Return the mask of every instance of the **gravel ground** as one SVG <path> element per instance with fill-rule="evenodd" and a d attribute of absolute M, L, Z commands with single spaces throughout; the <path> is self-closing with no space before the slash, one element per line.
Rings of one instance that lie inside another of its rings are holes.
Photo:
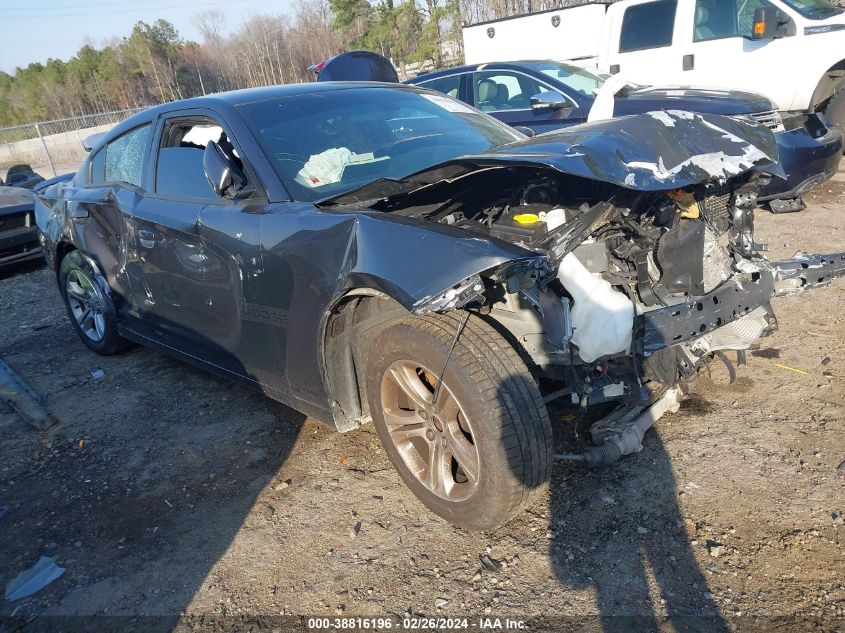
<path fill-rule="evenodd" d="M 62 423 L 47 432 L 36 432 L 0 404 L 0 505 L 9 509 L 0 519 L 0 586 L 44 556 L 54 556 L 65 574 L 31 598 L 0 605 L 0 616 L 16 615 L 36 625 L 54 615 L 161 616 L 113 620 L 120 624 L 197 625 L 198 619 L 176 620 L 181 613 L 231 628 L 232 616 L 320 615 L 329 617 L 431 615 L 479 617 L 548 618 L 546 628 L 675 630 L 842 630 L 845 626 L 845 424 L 845 281 L 803 297 L 776 299 L 781 330 L 751 353 L 734 386 L 717 367 L 675 415 L 666 415 L 648 435 L 642 453 L 602 469 L 557 463 L 548 496 L 495 533 L 466 533 L 427 512 L 403 486 L 384 455 L 372 425 L 342 435 L 262 396 L 141 347 L 108 359 L 91 354 L 72 332 L 50 273 L 44 268 L 19 271 L 0 280 L 0 356 L 45 399 Z M 768 241 L 772 258 L 799 251 L 845 251 L 845 182 L 837 179 L 809 198 L 809 210 L 783 217 L 758 212 L 758 241 Z M 571 442 L 572 430 L 565 411 L 552 411 L 559 450 Z M 290 620 L 277 620 L 277 631 L 293 626 Z"/>

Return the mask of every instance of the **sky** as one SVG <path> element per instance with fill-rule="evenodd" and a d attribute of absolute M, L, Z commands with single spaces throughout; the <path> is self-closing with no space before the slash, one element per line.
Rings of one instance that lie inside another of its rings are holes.
<path fill-rule="evenodd" d="M 49 58 L 68 60 L 87 40 L 99 46 L 108 38 L 128 36 L 132 27 L 139 20 L 151 23 L 161 17 L 174 24 L 184 39 L 200 40 L 194 16 L 208 9 L 220 10 L 229 18 L 232 27 L 238 27 L 248 15 L 260 13 L 290 13 L 293 0 L 23 0 L 0 0 L 0 70 L 13 74 L 16 67 L 24 67 L 32 62 L 45 62 Z"/>

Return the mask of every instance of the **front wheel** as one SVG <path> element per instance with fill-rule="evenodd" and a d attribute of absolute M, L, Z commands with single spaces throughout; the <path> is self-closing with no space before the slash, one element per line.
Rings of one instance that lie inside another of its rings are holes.
<path fill-rule="evenodd" d="M 369 344 L 366 372 L 369 407 L 381 442 L 401 478 L 427 507 L 451 523 L 467 529 L 488 529 L 500 526 L 532 502 L 543 490 L 552 466 L 552 433 L 548 414 L 535 381 L 514 348 L 490 326 L 476 316 L 469 316 L 447 363 L 452 342 L 466 315 L 462 313 L 421 317 L 404 317 L 384 324 Z M 445 364 L 441 389 L 436 384 Z"/>
<path fill-rule="evenodd" d="M 129 342 L 118 334 L 115 320 L 116 310 L 109 296 L 98 280 L 99 273 L 79 251 L 73 250 L 62 259 L 59 275 L 59 288 L 72 324 L 78 335 L 89 348 L 102 355 L 112 355 L 130 346 Z"/>

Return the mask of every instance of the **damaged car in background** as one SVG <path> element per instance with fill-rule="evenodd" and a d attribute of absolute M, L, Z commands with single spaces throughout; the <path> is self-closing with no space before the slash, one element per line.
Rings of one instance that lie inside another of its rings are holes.
<path fill-rule="evenodd" d="M 0 190 L 0 272 L 27 261 L 39 260 L 42 256 L 38 238 L 38 231 L 35 220 L 34 209 L 34 197 L 31 191 L 26 189 L 8 186 L 2 186 Z"/>
<path fill-rule="evenodd" d="M 778 149 L 779 172 L 760 191 L 758 202 L 763 203 L 774 213 L 794 212 L 806 208 L 801 197 L 831 178 L 838 169 L 843 149 L 842 132 L 827 123 L 822 114 L 802 113 L 783 118 L 772 101 L 761 95 L 743 91 L 706 89 L 687 86 L 643 86 L 630 83 L 620 74 L 612 75 L 571 63 L 548 61 L 516 61 L 499 63 L 475 64 L 428 73 L 409 80 L 411 84 L 447 92 L 514 127 L 526 127 L 538 134 L 589 121 L 661 110 L 682 110 L 751 119 L 773 130 Z"/>
<path fill-rule="evenodd" d="M 593 446 L 566 458 L 604 464 L 641 449 L 642 434 L 663 413 L 674 409 L 697 374 L 713 360 L 728 361 L 777 328 L 771 298 L 825 285 L 845 271 L 845 255 L 799 255 L 783 263 L 766 260 L 754 237 L 753 208 L 777 155 L 772 133 L 764 126 L 715 115 L 670 111 L 602 121 L 531 139 L 454 99 L 416 87 L 368 83 L 316 83 L 241 91 L 164 104 L 128 118 L 97 142 L 73 179 L 39 191 L 36 210 L 42 243 L 75 330 L 87 346 L 101 354 L 117 353 L 134 340 L 256 387 L 271 397 L 345 432 L 371 420 L 397 473 L 427 507 L 456 525 L 481 530 L 502 524 L 541 494 L 553 463 L 552 423 L 545 403 L 564 397 L 584 412 L 605 411 L 591 427 Z"/>

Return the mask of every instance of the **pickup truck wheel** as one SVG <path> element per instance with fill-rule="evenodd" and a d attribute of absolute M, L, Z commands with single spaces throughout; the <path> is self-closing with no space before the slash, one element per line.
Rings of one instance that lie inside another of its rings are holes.
<path fill-rule="evenodd" d="M 829 124 L 836 127 L 845 133 L 845 83 L 828 101 L 824 107 L 823 112 Z"/>
<path fill-rule="evenodd" d="M 446 363 L 449 351 L 466 313 L 454 313 L 421 317 L 405 317 L 384 323 L 368 345 L 366 380 L 368 402 L 379 438 L 401 478 L 428 508 L 451 523 L 467 529 L 491 529 L 506 522 L 534 500 L 543 490 L 552 466 L 552 431 L 547 411 L 535 381 L 513 347 L 491 327 L 476 316 L 469 316 Z M 436 384 L 445 364 L 443 382 L 435 400 Z"/>
<path fill-rule="evenodd" d="M 62 259 L 59 275 L 59 288 L 72 324 L 78 335 L 89 348 L 101 355 L 114 355 L 132 344 L 117 333 L 115 318 L 115 308 L 108 294 L 104 293 L 97 281 L 98 272 L 79 251 L 71 251 Z"/>

